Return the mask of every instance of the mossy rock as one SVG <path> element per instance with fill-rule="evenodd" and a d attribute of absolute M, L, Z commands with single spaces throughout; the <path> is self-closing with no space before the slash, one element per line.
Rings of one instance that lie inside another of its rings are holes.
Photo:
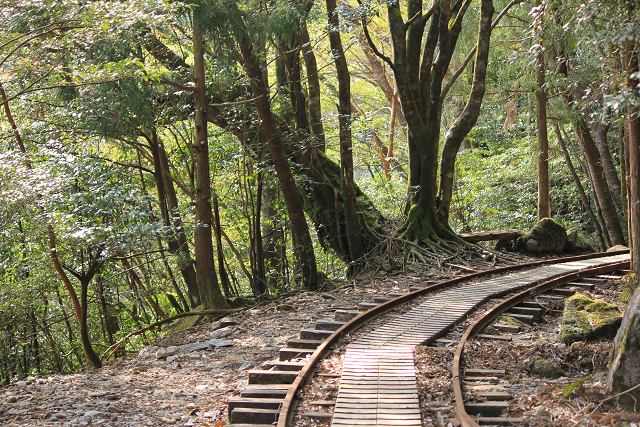
<path fill-rule="evenodd" d="M 501 316 L 500 319 L 502 322 L 513 325 L 518 326 L 525 326 L 527 325 L 523 322 L 511 316 Z"/>
<path fill-rule="evenodd" d="M 516 250 L 533 254 L 555 253 L 557 254 L 561 253 L 567 240 L 567 236 L 565 228 L 550 218 L 543 218 L 528 232 L 523 236 L 519 237 L 516 242 Z"/>
<path fill-rule="evenodd" d="M 501 239 L 497 240 L 493 247 L 494 250 L 498 251 L 515 252 L 516 250 L 516 244 L 517 238 L 513 239 L 515 238 L 508 239 L 504 238 L 506 239 Z"/>
<path fill-rule="evenodd" d="M 564 376 L 565 374 L 561 367 L 557 364 L 547 359 L 540 359 L 533 362 L 530 369 L 531 370 L 531 374 L 540 376 L 544 378 L 558 378 Z"/>
<path fill-rule="evenodd" d="M 584 254 L 597 252 L 597 247 L 595 243 L 574 228 L 567 230 L 567 239 L 563 251 L 567 253 L 578 254 Z"/>
<path fill-rule="evenodd" d="M 561 339 L 565 344 L 569 345 L 574 342 L 600 338 L 613 339 L 620 325 L 623 314 L 618 307 L 601 300 L 594 300 L 583 294 L 578 293 L 566 300 L 561 328 Z"/>

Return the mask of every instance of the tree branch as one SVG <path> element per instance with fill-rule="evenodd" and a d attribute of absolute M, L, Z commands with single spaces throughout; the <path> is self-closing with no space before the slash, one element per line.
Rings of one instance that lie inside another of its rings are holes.
<path fill-rule="evenodd" d="M 455 72 L 449 80 L 444 87 L 441 95 L 441 99 L 444 100 L 449 91 L 458 78 L 462 73 L 476 53 L 478 45 L 476 44 L 469 54 L 468 54 L 463 63 Z M 497 16 L 492 24 L 492 31 L 497 25 L 503 16 L 504 17 L 510 8 L 517 4 L 524 2 L 524 0 L 512 0 Z"/>
<path fill-rule="evenodd" d="M 181 313 L 160 320 L 150 324 L 144 328 L 131 332 L 119 341 L 106 349 L 100 359 L 104 360 L 116 351 L 127 341 L 132 337 L 167 323 L 171 322 L 180 318 L 199 315 L 224 315 L 232 312 L 235 310 L 227 310 L 215 309 L 213 310 L 209 310 L 193 311 Z"/>

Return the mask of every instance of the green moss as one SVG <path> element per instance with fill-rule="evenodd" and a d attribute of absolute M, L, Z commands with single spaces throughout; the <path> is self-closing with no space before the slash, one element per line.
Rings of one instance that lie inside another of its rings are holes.
<path fill-rule="evenodd" d="M 567 238 L 565 228 L 560 224 L 549 218 L 543 218 L 527 233 L 523 236 L 519 237 L 516 242 L 516 250 L 537 254 L 540 253 L 560 253 L 563 249 Z"/>
<path fill-rule="evenodd" d="M 583 307 L 587 305 L 591 304 L 595 301 L 586 295 L 579 293 L 577 293 L 572 296 L 568 298 L 566 302 L 566 306 L 575 308 L 578 307 Z"/>
<path fill-rule="evenodd" d="M 565 344 L 569 345 L 574 342 L 600 338 L 613 338 L 620 325 L 622 318 L 622 312 L 618 307 L 601 300 L 594 300 L 583 294 L 578 293 L 571 297 L 566 301 L 561 328 L 561 339 Z"/>
<path fill-rule="evenodd" d="M 591 253 L 596 252 L 597 248 L 596 244 L 574 228 L 566 231 L 567 239 L 563 250 L 564 252 L 580 254 Z"/>
<path fill-rule="evenodd" d="M 561 367 L 555 363 L 549 360 L 545 359 L 541 359 L 534 361 L 531 367 L 531 374 L 538 375 L 544 378 L 558 378 L 564 376 L 565 374 Z"/>
<path fill-rule="evenodd" d="M 501 316 L 500 319 L 503 322 L 509 324 L 520 326 L 526 325 L 525 323 L 513 317 L 509 316 Z"/>

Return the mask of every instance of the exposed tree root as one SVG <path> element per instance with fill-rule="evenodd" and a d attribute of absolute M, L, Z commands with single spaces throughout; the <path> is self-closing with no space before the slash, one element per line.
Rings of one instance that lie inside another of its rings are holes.
<path fill-rule="evenodd" d="M 498 262 L 502 264 L 511 264 L 521 262 L 519 258 L 511 255 L 486 249 L 474 244 L 462 241 L 461 239 L 451 240 L 439 237 L 433 232 L 433 240 L 416 239 L 410 240 L 404 238 L 407 232 L 406 223 L 402 232 L 398 226 L 398 222 L 389 222 L 385 227 L 384 235 L 380 236 L 380 242 L 365 256 L 363 272 L 393 271 L 403 270 L 408 268 L 415 269 L 425 268 L 430 270 L 434 267 L 441 270 L 472 272 L 480 268 L 490 268 L 495 266 Z"/>

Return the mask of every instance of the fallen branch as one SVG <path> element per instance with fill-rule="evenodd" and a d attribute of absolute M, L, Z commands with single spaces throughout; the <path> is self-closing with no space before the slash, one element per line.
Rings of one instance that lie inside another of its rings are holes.
<path fill-rule="evenodd" d="M 640 388 L 640 384 L 638 384 L 626 390 L 609 397 L 604 399 L 597 405 L 593 411 L 591 411 L 589 415 L 593 414 L 596 410 L 598 410 L 601 405 L 606 402 L 610 400 L 614 399 L 631 392 L 639 388 Z"/>
<path fill-rule="evenodd" d="M 228 314 L 236 310 L 228 310 L 217 309 L 213 310 L 207 310 L 193 311 L 181 313 L 160 320 L 150 324 L 143 328 L 130 333 L 113 345 L 106 349 L 100 360 L 104 360 L 116 351 L 127 341 L 132 337 L 140 334 L 161 325 L 171 322 L 180 318 L 199 315 L 221 315 Z"/>

